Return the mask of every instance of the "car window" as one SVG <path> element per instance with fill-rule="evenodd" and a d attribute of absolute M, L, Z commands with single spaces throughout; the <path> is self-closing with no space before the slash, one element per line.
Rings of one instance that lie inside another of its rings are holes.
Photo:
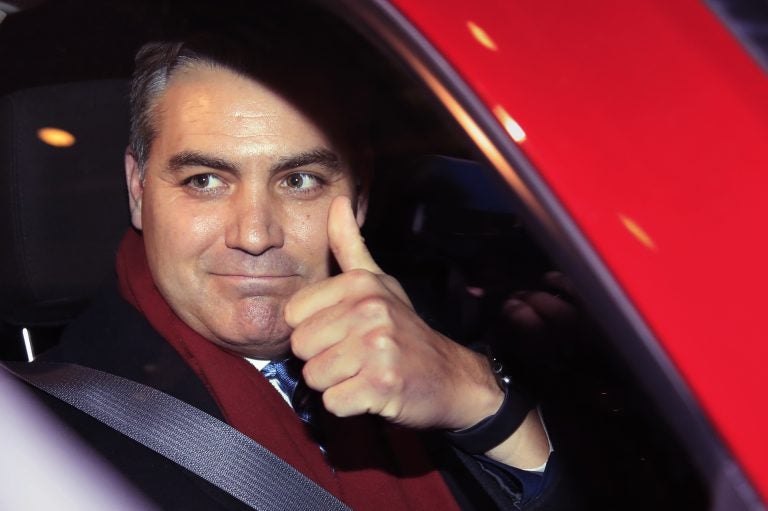
<path fill-rule="evenodd" d="M 158 37 L 167 37 L 236 20 L 266 34 L 279 29 L 270 19 L 301 19 L 299 26 L 321 40 L 330 34 L 349 60 L 350 74 L 337 79 L 354 81 L 364 108 L 374 174 L 368 218 L 364 230 L 366 241 L 381 267 L 402 282 L 420 313 L 434 328 L 465 344 L 488 344 L 518 382 L 538 399 L 554 449 L 558 451 L 575 486 L 596 509 L 707 509 L 710 490 L 690 454 L 626 357 L 615 350 L 616 343 L 593 318 L 584 303 L 588 298 L 556 261 L 551 246 L 544 247 L 520 197 L 516 197 L 460 127 L 409 67 L 394 57 L 382 41 L 370 41 L 346 22 L 312 4 L 264 2 L 77 2 L 50 1 L 10 15 L 0 26 L 0 61 L 3 67 L 0 95 L 76 82 L 129 78 L 133 55 L 142 42 Z M 66 319 L 24 322 L 9 314 L 7 306 L 0 327 L 2 359 L 25 359 L 30 355 L 23 341 L 32 338 L 35 353 L 54 345 Z M 119 162 L 108 170 L 123 179 Z M 107 269 L 102 279 L 112 278 Z"/>

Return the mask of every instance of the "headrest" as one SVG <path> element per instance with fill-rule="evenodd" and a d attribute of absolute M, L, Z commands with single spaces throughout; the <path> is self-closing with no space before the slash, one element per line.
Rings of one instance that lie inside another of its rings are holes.
<path fill-rule="evenodd" d="M 48 86 L 14 92 L 0 99 L 0 320 L 14 325 L 43 326 L 62 324 L 70 319 L 112 272 L 117 244 L 128 224 L 127 201 L 124 182 L 123 157 L 128 137 L 127 80 L 105 80 Z M 39 131 L 44 128 L 54 128 L 61 131 Z"/>

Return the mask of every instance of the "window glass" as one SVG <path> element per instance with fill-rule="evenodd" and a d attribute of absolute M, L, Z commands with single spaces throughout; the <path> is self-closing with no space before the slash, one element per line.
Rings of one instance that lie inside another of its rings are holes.
<path fill-rule="evenodd" d="M 580 293 L 536 242 L 508 190 L 441 106 L 406 68 L 384 54 L 342 22 L 302 3 L 133 1 L 97 2 L 75 0 L 66 2 L 47 2 L 9 16 L 0 27 L 1 95 L 40 86 L 76 81 L 130 77 L 133 53 L 145 40 L 176 35 L 236 20 L 266 34 L 280 32 L 276 19 L 291 20 L 307 32 L 303 37 L 335 44 L 349 61 L 348 73 L 337 80 L 353 83 L 365 114 L 374 174 L 369 214 L 364 231 L 366 241 L 382 267 L 401 281 L 421 314 L 433 326 L 461 343 L 490 343 L 511 374 L 539 400 L 551 439 L 576 487 L 585 495 L 591 509 L 707 509 L 707 490 L 682 445 L 626 364 L 582 307 Z M 0 330 L 3 358 L 22 358 L 19 321 L 4 320 Z M 55 332 L 63 325 L 29 325 L 41 351 L 55 340 Z"/>

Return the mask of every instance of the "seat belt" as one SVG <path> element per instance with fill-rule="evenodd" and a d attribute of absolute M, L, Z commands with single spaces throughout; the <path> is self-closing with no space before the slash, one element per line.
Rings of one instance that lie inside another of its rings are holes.
<path fill-rule="evenodd" d="M 105 372 L 75 364 L 42 362 L 4 362 L 0 366 L 24 381 L 67 403 L 183 467 L 257 510 L 317 510 L 349 511 L 349 507 L 260 444 L 228 425 L 193 406 L 154 388 Z"/>

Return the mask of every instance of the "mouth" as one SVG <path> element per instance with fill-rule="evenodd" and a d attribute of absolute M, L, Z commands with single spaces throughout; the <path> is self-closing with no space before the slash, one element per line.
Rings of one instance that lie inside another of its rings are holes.
<path fill-rule="evenodd" d="M 286 279 L 299 276 L 296 274 L 246 274 L 214 273 L 210 274 L 219 277 L 236 279 L 253 280 L 269 280 Z"/>
<path fill-rule="evenodd" d="M 277 296 L 290 294 L 294 292 L 297 287 L 300 276 L 297 274 L 230 274 L 212 273 L 211 275 L 218 280 L 223 281 L 227 286 L 235 288 L 241 294 L 247 296 Z"/>

